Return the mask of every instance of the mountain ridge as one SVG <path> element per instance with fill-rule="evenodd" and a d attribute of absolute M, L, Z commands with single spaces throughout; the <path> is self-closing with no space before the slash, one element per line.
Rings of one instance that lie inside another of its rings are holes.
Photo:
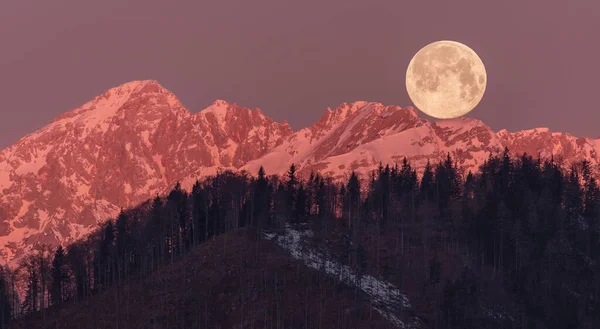
<path fill-rule="evenodd" d="M 294 131 L 287 121 L 277 122 L 267 116 L 259 109 L 250 109 L 218 99 L 204 109 L 193 113 L 182 104 L 177 97 L 154 80 L 140 80 L 126 83 L 110 89 L 79 107 L 59 116 L 37 131 L 27 135 L 0 152 L 0 255 L 11 263 L 26 252 L 34 243 L 63 244 L 82 236 L 97 224 L 115 216 L 122 207 L 129 207 L 166 191 L 179 180 L 188 190 L 195 180 L 224 169 L 245 170 L 253 174 L 263 165 L 268 174 L 284 174 L 292 162 L 298 166 L 300 174 L 306 176 L 313 170 L 337 179 L 345 179 L 353 169 L 361 175 L 367 175 L 381 163 L 400 163 L 405 156 L 420 172 L 428 160 L 435 163 L 450 153 L 463 171 L 476 170 L 491 153 L 499 153 L 507 146 L 513 154 L 528 153 L 546 158 L 553 156 L 567 167 L 576 161 L 586 159 L 598 166 L 599 140 L 553 132 L 544 127 L 510 133 L 505 130 L 495 132 L 481 120 L 466 118 L 430 122 L 420 117 L 414 108 L 362 101 L 341 104 L 335 109 L 327 108 L 319 119 L 307 127 Z"/>

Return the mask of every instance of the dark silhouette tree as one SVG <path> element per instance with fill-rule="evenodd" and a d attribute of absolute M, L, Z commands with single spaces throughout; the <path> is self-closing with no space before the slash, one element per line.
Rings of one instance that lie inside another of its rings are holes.
<path fill-rule="evenodd" d="M 0 268 L 0 328 L 2 329 L 7 328 L 13 314 L 12 309 L 12 305 L 10 288 L 9 275 L 5 268 Z"/>
<path fill-rule="evenodd" d="M 254 185 L 253 200 L 253 215 L 251 220 L 250 225 L 254 225 L 258 223 L 262 223 L 261 227 L 265 225 L 269 215 L 270 210 L 271 198 L 272 198 L 269 192 L 269 184 L 263 167 L 262 166 L 259 168 L 257 180 Z"/>
<path fill-rule="evenodd" d="M 426 200 L 430 201 L 434 200 L 436 191 L 435 190 L 435 186 L 433 170 L 430 164 L 429 159 L 426 164 L 423 175 L 421 179 L 419 194 L 419 201 L 422 202 Z"/>
<path fill-rule="evenodd" d="M 131 260 L 132 243 L 130 227 L 130 221 L 128 215 L 122 209 L 118 216 L 115 224 L 116 238 L 116 255 L 117 277 L 118 281 L 125 279 L 128 273 Z"/>
<path fill-rule="evenodd" d="M 288 221 L 293 218 L 295 202 L 297 191 L 297 186 L 299 183 L 296 172 L 297 170 L 296 166 L 292 163 L 289 168 L 287 175 L 287 181 L 285 187 L 286 195 L 286 204 L 287 210 L 285 213 L 285 220 Z"/>
<path fill-rule="evenodd" d="M 32 313 L 39 310 L 39 294 L 40 290 L 39 285 L 39 269 L 38 258 L 33 254 L 28 254 L 27 256 L 19 260 L 19 269 L 23 276 L 23 280 L 25 284 L 25 294 L 23 302 L 21 306 L 23 313 Z"/>
<path fill-rule="evenodd" d="M 308 218 L 308 208 L 309 202 L 307 194 L 302 183 L 300 183 L 296 193 L 295 203 L 293 209 L 293 221 L 296 223 L 305 222 Z"/>
<path fill-rule="evenodd" d="M 350 176 L 348 183 L 344 191 L 344 207 L 347 214 L 348 228 L 352 229 L 358 225 L 360 218 L 360 207 L 361 201 L 360 182 L 355 172 L 353 171 Z"/>
<path fill-rule="evenodd" d="M 52 279 L 52 283 L 50 292 L 51 294 L 51 299 L 53 306 L 63 302 L 66 298 L 65 293 L 67 281 L 69 277 L 66 266 L 67 265 L 65 253 L 63 248 L 64 247 L 60 246 L 56 249 L 52 263 L 51 275 Z"/>

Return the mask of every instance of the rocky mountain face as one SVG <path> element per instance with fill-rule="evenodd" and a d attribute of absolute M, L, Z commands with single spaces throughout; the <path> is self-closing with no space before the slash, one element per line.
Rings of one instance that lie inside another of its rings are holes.
<path fill-rule="evenodd" d="M 597 139 L 580 138 L 542 128 L 511 133 L 504 130 L 496 133 L 479 120 L 466 118 L 429 122 L 419 117 L 414 109 L 369 102 L 345 103 L 334 110 L 328 109 L 319 120 L 309 127 L 294 132 L 286 122 L 278 123 L 267 117 L 258 109 L 251 110 L 219 100 L 195 115 L 186 109 L 174 95 L 155 81 L 135 81 L 113 88 L 80 107 L 62 115 L 38 131 L 23 137 L 12 146 L 0 151 L 0 256 L 11 264 L 36 243 L 60 244 L 71 241 L 90 231 L 98 223 L 115 216 L 121 208 L 134 205 L 166 191 L 178 181 L 189 188 L 196 179 L 216 173 L 220 169 L 246 170 L 254 174 L 262 164 L 268 174 L 284 174 L 291 163 L 295 163 L 303 176 L 314 170 L 341 180 L 353 170 L 366 175 L 380 163 L 400 162 L 405 156 L 421 171 L 428 159 L 435 163 L 450 153 L 464 171 L 477 169 L 491 153 L 501 152 L 506 145 L 515 154 L 539 154 L 543 158 L 553 156 L 567 166 L 576 161 L 587 159 L 597 166 L 600 145 Z"/>
<path fill-rule="evenodd" d="M 428 159 L 434 163 L 443 158 L 450 152 L 465 170 L 477 168 L 492 153 L 503 151 L 503 146 L 494 132 L 480 121 L 466 118 L 432 123 L 418 117 L 415 109 L 395 106 L 385 106 L 379 103 L 356 102 L 351 104 L 343 104 L 335 110 L 328 109 L 321 119 L 310 127 L 294 133 L 289 139 L 260 159 L 251 161 L 242 168 L 254 173 L 262 164 L 267 172 L 284 173 L 292 162 L 301 168 L 301 173 L 307 174 L 311 171 L 317 171 L 335 178 L 346 178 L 352 170 L 360 174 L 367 174 L 378 166 L 380 162 L 392 164 L 401 161 L 405 157 L 420 170 L 424 168 Z"/>
<path fill-rule="evenodd" d="M 38 131 L 22 138 L 12 146 L 0 152 L 0 255 L 9 262 L 18 257 L 36 242 L 52 244 L 65 243 L 86 233 L 98 223 L 116 215 L 121 208 L 134 205 L 163 192 L 175 182 L 196 172 L 199 176 L 216 173 L 217 168 L 238 168 L 249 161 L 260 157 L 283 142 L 293 132 L 287 123 L 280 124 L 266 117 L 258 110 L 251 110 L 219 101 L 195 115 L 188 111 L 174 95 L 154 81 L 136 81 L 111 89 L 81 107 L 62 115 Z"/>

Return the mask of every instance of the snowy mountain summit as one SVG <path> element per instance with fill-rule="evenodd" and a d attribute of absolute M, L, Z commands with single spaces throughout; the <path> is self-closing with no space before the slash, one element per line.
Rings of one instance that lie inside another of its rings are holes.
<path fill-rule="evenodd" d="M 63 114 L 41 129 L 20 139 L 13 145 L 0 152 L 0 257 L 12 263 L 37 243 L 56 245 L 77 239 L 107 219 L 115 216 L 121 208 L 135 205 L 167 190 L 180 180 L 186 188 L 195 180 L 215 173 L 220 169 L 246 170 L 254 174 L 262 164 L 268 174 L 283 174 L 293 162 L 305 176 L 312 170 L 339 179 L 347 177 L 352 169 L 364 175 L 376 168 L 380 162 L 392 164 L 406 158 L 420 170 L 428 160 L 435 163 L 450 153 L 464 171 L 476 169 L 492 154 L 500 152 L 507 146 L 515 154 L 528 153 L 546 158 L 552 156 L 566 165 L 585 158 L 598 165 L 597 151 L 600 147 L 596 139 L 580 138 L 542 128 L 512 133 L 503 130 L 496 133 L 479 120 L 464 118 L 432 123 L 420 118 L 414 109 L 363 101 L 341 104 L 337 109 L 327 109 L 320 119 L 310 126 L 294 132 L 287 122 L 279 123 L 267 117 L 259 109 L 249 109 L 218 100 L 195 115 L 184 107 L 177 97 L 153 80 L 130 82 L 109 90 L 78 108 Z"/>

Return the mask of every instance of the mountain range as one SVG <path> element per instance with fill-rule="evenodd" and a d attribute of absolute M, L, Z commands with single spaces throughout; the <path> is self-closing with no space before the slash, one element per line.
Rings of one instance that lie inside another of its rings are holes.
<path fill-rule="evenodd" d="M 464 173 L 478 168 L 489 156 L 503 151 L 506 146 L 513 155 L 530 154 L 546 158 L 552 157 L 566 168 L 586 158 L 596 167 L 599 163 L 600 140 L 574 136 L 542 128 L 513 132 L 503 130 L 496 132 L 479 120 L 467 118 L 431 122 L 419 117 L 415 109 L 364 101 L 340 104 L 336 109 L 328 108 L 318 121 L 310 126 L 294 131 L 287 122 L 277 122 L 266 116 L 258 109 L 251 109 L 218 100 L 205 109 L 195 113 L 185 108 L 175 95 L 153 80 L 130 82 L 111 89 L 78 108 L 63 114 L 41 129 L 24 137 L 0 152 L 0 256 L 12 265 L 36 243 L 65 244 L 84 235 L 102 222 L 117 215 L 121 208 L 133 206 L 159 194 L 163 194 L 178 181 L 188 190 L 196 180 L 223 169 L 244 170 L 255 174 L 262 165 L 268 174 L 284 174 L 293 162 L 305 178 L 313 170 L 338 180 L 348 177 L 351 170 L 365 176 L 380 164 L 399 163 L 405 157 L 421 172 L 428 160 L 435 163 L 450 154 Z"/>

